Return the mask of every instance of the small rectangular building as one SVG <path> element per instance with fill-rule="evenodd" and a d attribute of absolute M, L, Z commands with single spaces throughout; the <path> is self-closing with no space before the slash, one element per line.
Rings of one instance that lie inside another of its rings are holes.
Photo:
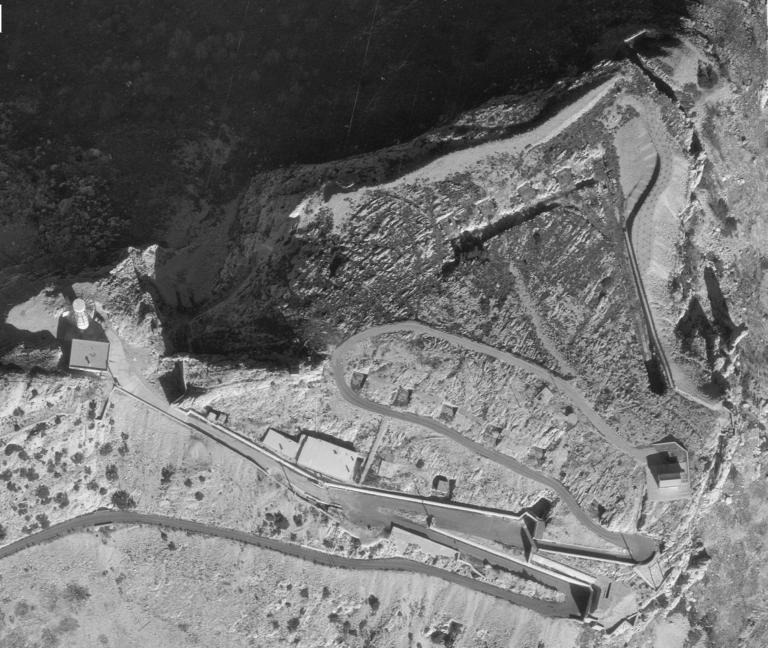
<path fill-rule="evenodd" d="M 650 501 L 669 501 L 690 498 L 691 494 L 688 451 L 678 442 L 670 439 L 665 439 L 648 447 L 649 453 L 646 457 L 646 472 L 647 496 Z"/>
<path fill-rule="evenodd" d="M 305 436 L 298 453 L 297 462 L 300 466 L 316 471 L 336 480 L 353 482 L 356 478 L 363 460 L 362 456 L 358 453 L 326 440 L 311 436 Z"/>
<path fill-rule="evenodd" d="M 295 461 L 299 452 L 300 446 L 300 439 L 292 437 L 270 427 L 262 439 L 262 444 L 269 449 L 287 458 Z"/>
<path fill-rule="evenodd" d="M 74 338 L 71 343 L 69 362 L 69 369 L 74 370 L 88 371 L 95 373 L 100 373 L 108 370 L 109 349 L 110 347 L 109 343 L 100 341 Z"/>

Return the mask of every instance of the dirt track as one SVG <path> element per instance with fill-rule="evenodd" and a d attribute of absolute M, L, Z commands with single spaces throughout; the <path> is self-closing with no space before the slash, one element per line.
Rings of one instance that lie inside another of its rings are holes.
<path fill-rule="evenodd" d="M 326 566 L 345 569 L 393 571 L 416 573 L 437 578 L 526 607 L 546 616 L 567 618 L 580 615 L 580 611 L 573 598 L 568 598 L 562 603 L 549 602 L 527 597 L 475 579 L 404 558 L 356 559 L 334 555 L 310 548 L 236 530 L 217 527 L 189 520 L 127 511 L 99 510 L 51 526 L 47 529 L 0 548 L 0 560 L 22 550 L 48 542 L 69 533 L 97 525 L 110 524 L 152 525 L 181 530 L 218 537 L 255 546 Z"/>

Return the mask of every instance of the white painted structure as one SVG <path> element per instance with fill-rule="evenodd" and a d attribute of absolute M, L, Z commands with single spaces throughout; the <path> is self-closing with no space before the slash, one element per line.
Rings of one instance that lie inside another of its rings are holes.
<path fill-rule="evenodd" d="M 359 465 L 362 461 L 362 457 L 358 453 L 316 437 L 305 436 L 302 442 L 297 459 L 299 465 L 324 474 L 336 480 L 353 482 Z"/>
<path fill-rule="evenodd" d="M 89 317 L 87 311 L 86 304 L 84 300 L 80 298 L 76 298 L 72 303 L 73 315 L 77 328 L 81 330 L 86 330 L 89 326 Z"/>

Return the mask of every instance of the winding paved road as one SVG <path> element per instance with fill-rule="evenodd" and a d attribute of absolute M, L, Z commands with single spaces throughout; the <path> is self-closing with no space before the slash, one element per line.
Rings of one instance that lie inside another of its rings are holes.
<path fill-rule="evenodd" d="M 573 597 L 567 597 L 563 603 L 545 601 L 524 596 L 494 585 L 419 562 L 403 558 L 357 559 L 334 555 L 311 548 L 236 530 L 213 526 L 189 520 L 152 514 L 100 509 L 49 527 L 45 530 L 31 535 L 0 548 L 0 560 L 22 550 L 54 540 L 66 534 L 96 525 L 109 524 L 153 525 L 223 538 L 267 549 L 329 567 L 374 571 L 395 571 L 421 574 L 465 587 L 533 610 L 546 616 L 567 618 L 577 616 L 581 618 L 581 612 Z"/>
<path fill-rule="evenodd" d="M 553 490 L 583 525 L 599 537 L 627 551 L 634 562 L 641 563 L 650 560 L 658 550 L 656 541 L 646 536 L 609 531 L 594 521 L 581 507 L 576 499 L 561 482 L 521 463 L 508 455 L 495 451 L 469 439 L 455 430 L 434 419 L 403 411 L 364 398 L 352 389 L 345 378 L 345 363 L 348 352 L 356 345 L 375 336 L 390 333 L 414 332 L 444 340 L 459 347 L 490 356 L 528 371 L 552 385 L 568 396 L 608 442 L 640 462 L 645 456 L 644 452 L 632 446 L 605 423 L 589 404 L 583 395 L 568 382 L 547 369 L 513 354 L 453 334 L 439 331 L 413 320 L 369 328 L 349 338 L 333 351 L 331 362 L 331 368 L 335 382 L 341 394 L 350 404 L 381 416 L 387 416 L 430 429 L 462 445 L 477 454 L 506 467 Z"/>

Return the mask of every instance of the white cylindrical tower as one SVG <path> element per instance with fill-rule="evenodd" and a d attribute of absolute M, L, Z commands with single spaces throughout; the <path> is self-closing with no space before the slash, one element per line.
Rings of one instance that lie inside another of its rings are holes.
<path fill-rule="evenodd" d="M 89 325 L 89 319 L 86 307 L 86 304 L 84 300 L 80 298 L 76 298 L 72 303 L 73 313 L 77 328 L 83 330 L 88 329 Z"/>

